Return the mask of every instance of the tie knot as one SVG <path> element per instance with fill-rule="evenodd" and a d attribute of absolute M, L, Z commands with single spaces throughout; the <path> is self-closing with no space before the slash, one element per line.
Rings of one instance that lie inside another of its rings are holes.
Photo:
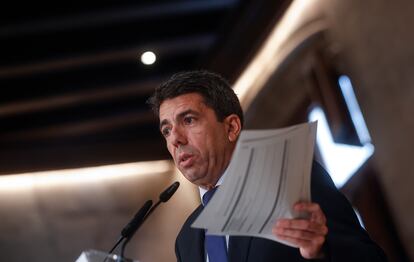
<path fill-rule="evenodd" d="M 206 206 L 216 191 L 218 187 L 218 186 L 216 187 L 212 189 L 211 189 L 204 194 L 202 198 L 203 205 Z"/>

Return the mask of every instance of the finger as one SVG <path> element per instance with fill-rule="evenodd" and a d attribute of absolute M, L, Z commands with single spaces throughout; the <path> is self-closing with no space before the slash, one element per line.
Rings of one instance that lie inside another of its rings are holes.
<path fill-rule="evenodd" d="M 323 244 L 325 240 L 325 237 L 321 236 L 317 236 L 315 237 L 311 240 L 301 238 L 293 237 L 288 235 L 280 234 L 275 234 L 275 235 L 278 239 L 283 240 L 299 248 L 300 248 L 300 252 L 303 257 L 308 259 L 317 258 L 321 256 L 321 252 Z"/>
<path fill-rule="evenodd" d="M 316 233 L 322 235 L 326 235 L 328 231 L 328 229 L 326 225 L 325 224 L 321 224 L 317 222 L 304 219 L 281 219 L 279 220 L 278 220 L 274 228 L 290 229 L 307 231 Z"/>
<path fill-rule="evenodd" d="M 276 228 L 272 230 L 272 231 L 274 235 L 279 236 L 289 237 L 297 239 L 313 241 L 317 238 L 322 236 L 314 232 L 312 232 L 301 230 L 288 229 L 280 228 Z"/>
<path fill-rule="evenodd" d="M 326 218 L 322 210 L 319 205 L 319 204 L 311 202 L 300 202 L 294 205 L 294 209 L 299 212 L 309 212 L 311 215 L 311 219 L 318 221 L 321 223 L 326 223 Z"/>
<path fill-rule="evenodd" d="M 292 237 L 281 235 L 275 235 L 280 239 L 286 241 L 297 247 L 307 247 L 312 245 L 312 242 L 308 240 L 300 239 Z"/>
<path fill-rule="evenodd" d="M 320 210 L 322 210 L 321 209 L 318 203 L 310 202 L 299 202 L 294 205 L 294 208 L 299 211 L 316 212 Z"/>

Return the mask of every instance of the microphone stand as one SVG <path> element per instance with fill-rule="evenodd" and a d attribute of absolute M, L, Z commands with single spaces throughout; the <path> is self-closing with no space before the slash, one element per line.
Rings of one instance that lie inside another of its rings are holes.
<path fill-rule="evenodd" d="M 124 242 L 123 242 L 121 246 L 120 259 L 123 259 L 124 257 L 124 253 L 126 245 L 128 244 L 133 235 L 133 233 L 131 236 L 126 238 Z M 141 223 L 141 224 L 144 223 L 144 222 L 160 204 L 162 201 L 160 200 L 151 208 L 143 219 Z"/>
<path fill-rule="evenodd" d="M 111 254 L 116 248 L 124 239 L 128 239 L 128 241 L 140 226 L 144 220 L 146 216 L 152 205 L 152 200 L 148 200 L 135 215 L 131 221 L 125 226 L 121 232 L 121 235 L 115 244 L 108 253 Z M 107 256 L 103 262 L 107 262 L 106 261 L 108 257 Z"/>
<path fill-rule="evenodd" d="M 140 225 L 146 221 L 146 220 L 153 212 L 162 202 L 167 202 L 179 187 L 179 182 L 178 182 L 173 183 L 173 184 L 160 194 L 159 199 L 155 205 L 151 207 L 142 220 L 141 224 Z M 124 256 L 124 253 L 126 245 L 130 240 L 132 238 L 133 234 L 131 234 L 123 243 L 121 247 L 120 258 L 122 260 Z"/>

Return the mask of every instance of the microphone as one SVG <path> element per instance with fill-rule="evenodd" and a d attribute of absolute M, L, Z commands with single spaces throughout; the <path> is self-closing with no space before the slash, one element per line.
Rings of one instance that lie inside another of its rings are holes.
<path fill-rule="evenodd" d="M 125 226 L 121 233 L 121 236 L 109 253 L 111 254 L 113 251 L 119 244 L 122 240 L 127 239 L 122 243 L 120 255 L 120 258 L 123 258 L 126 245 L 130 240 L 134 234 L 137 230 L 153 211 L 157 208 L 160 203 L 164 203 L 168 201 L 176 191 L 180 184 L 177 180 L 159 195 L 159 199 L 156 204 L 152 207 L 152 201 L 148 200 L 140 210 L 136 214 L 132 220 Z"/>
<path fill-rule="evenodd" d="M 143 221 L 144 218 L 150 209 L 152 205 L 152 200 L 147 200 L 149 201 L 146 201 L 142 208 L 138 211 L 130 222 L 125 226 L 121 232 L 121 236 L 125 238 L 127 238 L 133 235 Z"/>
<path fill-rule="evenodd" d="M 164 202 L 164 203 L 168 201 L 176 191 L 178 188 L 180 184 L 178 181 L 176 181 L 159 195 L 159 199 L 155 205 L 148 211 L 140 224 L 141 225 L 152 213 L 160 204 L 160 203 Z M 121 251 L 120 256 L 122 259 L 124 256 L 124 252 L 126 245 L 130 240 L 132 238 L 132 234 L 130 237 L 126 238 L 126 241 L 124 241 L 121 247 Z"/>
<path fill-rule="evenodd" d="M 110 255 L 123 239 L 132 237 L 132 236 L 137 230 L 144 220 L 145 217 L 150 209 L 152 205 L 152 200 L 149 200 L 145 202 L 145 203 L 134 216 L 130 222 L 122 229 L 121 234 L 121 235 L 116 243 L 109 252 Z"/>
<path fill-rule="evenodd" d="M 167 202 L 176 191 L 178 188 L 180 184 L 177 180 L 176 182 L 175 182 L 163 192 L 160 194 L 159 199 L 162 202 Z"/>
<path fill-rule="evenodd" d="M 165 203 L 166 202 L 169 200 L 176 191 L 178 188 L 180 184 L 177 180 L 159 195 L 159 199 L 157 203 L 151 208 L 144 218 L 144 220 L 156 209 L 161 202 Z"/>

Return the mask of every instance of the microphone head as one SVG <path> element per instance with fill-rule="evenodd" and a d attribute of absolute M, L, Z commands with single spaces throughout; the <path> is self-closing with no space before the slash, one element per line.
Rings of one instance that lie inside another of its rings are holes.
<path fill-rule="evenodd" d="M 164 191 L 160 194 L 159 198 L 161 202 L 167 202 L 176 191 L 178 188 L 180 184 L 178 181 L 176 181 Z"/>

